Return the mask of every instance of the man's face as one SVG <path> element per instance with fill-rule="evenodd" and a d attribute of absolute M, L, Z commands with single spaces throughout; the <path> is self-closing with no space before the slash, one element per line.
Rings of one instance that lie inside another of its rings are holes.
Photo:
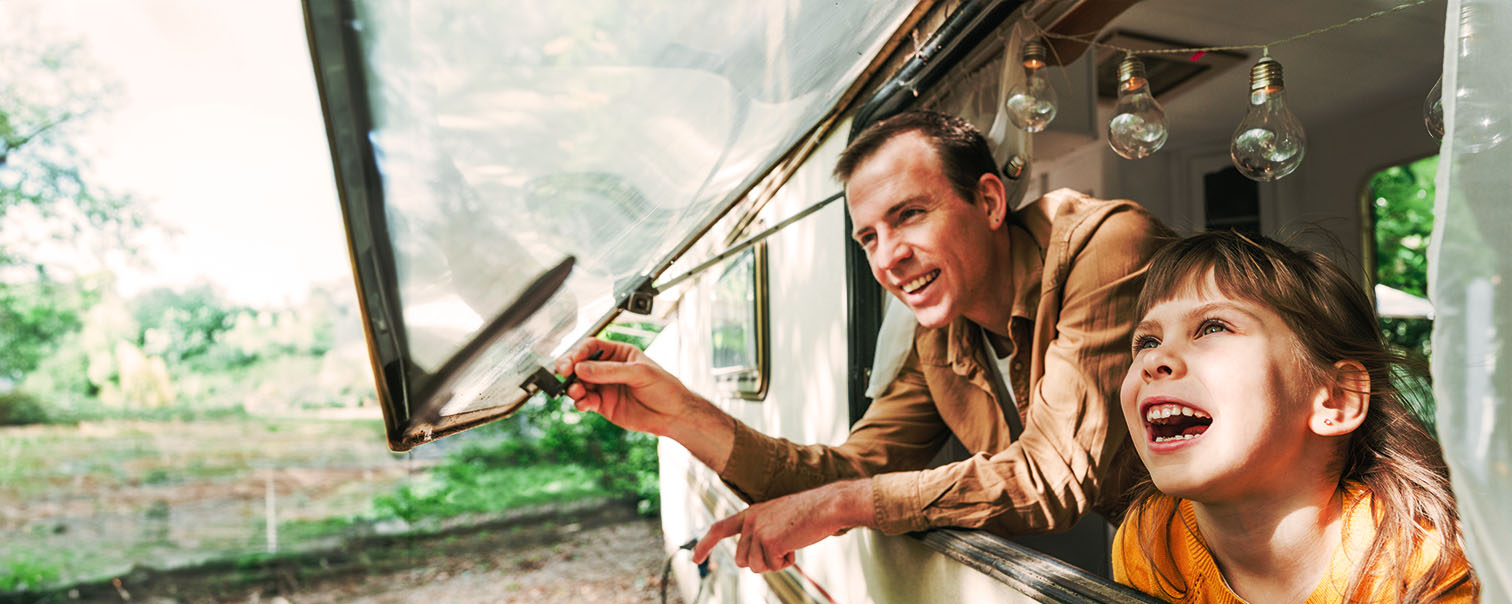
<path fill-rule="evenodd" d="M 1005 279 L 1008 275 L 990 275 L 993 235 L 986 202 L 961 199 L 944 174 L 940 158 L 924 136 L 914 131 L 894 137 L 858 166 L 849 179 L 847 201 L 854 226 L 853 237 L 866 251 L 874 279 L 913 311 L 921 325 L 932 328 L 944 326 L 954 319 L 987 304 L 1007 304 L 1000 300 L 987 300 L 988 279 Z"/>

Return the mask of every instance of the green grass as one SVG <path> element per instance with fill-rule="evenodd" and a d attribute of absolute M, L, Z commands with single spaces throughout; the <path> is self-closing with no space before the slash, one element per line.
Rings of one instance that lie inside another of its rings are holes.
<path fill-rule="evenodd" d="M 409 522 L 428 517 L 452 517 L 464 514 L 498 512 L 530 505 L 575 501 L 590 497 L 611 496 L 611 492 L 598 483 L 599 472 L 573 464 L 505 467 L 458 463 L 440 466 L 422 479 L 398 487 L 394 493 L 377 497 L 374 502 L 375 519 L 396 518 Z"/>
<path fill-rule="evenodd" d="M 62 574 L 62 569 L 67 563 L 70 557 L 67 552 L 53 550 L 49 552 L 38 552 L 21 555 L 13 555 L 0 559 L 0 593 L 15 592 L 35 589 L 49 584 L 57 580 Z"/>
<path fill-rule="evenodd" d="M 328 545 L 330 538 L 371 536 L 382 522 L 400 530 L 429 531 L 433 521 L 472 515 L 490 516 L 525 507 L 643 494 L 647 480 L 654 500 L 655 440 L 626 437 L 588 420 L 541 417 L 543 439 L 530 442 L 497 426 L 440 460 L 390 453 L 384 445 L 383 425 L 377 418 L 331 419 L 307 414 L 303 417 L 246 416 L 198 421 L 123 420 L 0 428 L 0 506 L 31 511 L 26 519 L 16 519 L 0 542 L 0 595 L 95 581 L 139 564 L 161 567 L 243 557 L 253 562 L 267 558 L 263 519 L 265 487 L 276 484 L 279 556 Z"/>
<path fill-rule="evenodd" d="M 0 501 L 10 497 L 21 499 L 58 494 L 58 488 L 80 488 L 96 491 L 140 484 L 161 485 L 203 480 L 232 479 L 260 467 L 278 467 L 291 461 L 302 465 L 338 465 L 391 455 L 383 447 L 383 428 L 380 420 L 335 420 L 240 418 L 209 421 L 119 421 L 81 424 L 77 426 L 42 426 L 0 430 Z M 322 441 L 372 443 L 360 449 L 338 448 L 311 451 L 309 444 Z"/>

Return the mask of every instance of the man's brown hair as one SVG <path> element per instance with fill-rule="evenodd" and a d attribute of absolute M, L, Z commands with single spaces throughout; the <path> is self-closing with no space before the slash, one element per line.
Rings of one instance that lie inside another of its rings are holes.
<path fill-rule="evenodd" d="M 941 160 L 945 176 L 961 199 L 969 203 L 975 199 L 979 178 L 984 174 L 999 174 L 986 139 L 977 128 L 961 118 L 931 111 L 908 111 L 872 124 L 855 137 L 841 154 L 834 172 L 835 177 L 845 186 L 861 163 L 872 157 L 887 142 L 900 135 L 911 132 L 918 132 L 926 138 Z"/>

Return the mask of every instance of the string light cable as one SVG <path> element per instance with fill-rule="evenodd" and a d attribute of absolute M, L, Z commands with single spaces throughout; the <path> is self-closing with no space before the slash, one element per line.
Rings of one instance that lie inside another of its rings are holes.
<path fill-rule="evenodd" d="M 1133 55 L 1182 54 L 1195 54 L 1215 51 L 1262 50 L 1330 32 L 1439 0 L 1414 0 L 1341 22 L 1265 43 L 1183 48 L 1145 49 L 1134 49 L 1093 40 L 1102 32 L 1098 31 L 1076 34 L 1061 34 L 1045 30 L 1036 23 L 1029 21 L 1037 31 L 1038 35 L 1048 38 L 1062 39 Z"/>
<path fill-rule="evenodd" d="M 1143 65 L 1137 56 L 1188 55 L 1195 61 L 1208 52 L 1261 50 L 1261 58 L 1251 69 L 1247 113 L 1230 138 L 1230 155 L 1237 170 L 1246 177 L 1259 182 L 1272 182 L 1290 174 L 1300 165 L 1306 154 L 1306 132 L 1286 103 L 1282 64 L 1270 55 L 1271 48 L 1359 24 L 1434 1 L 1430 0 L 1412 0 L 1330 25 L 1263 43 L 1180 48 L 1136 49 L 1095 40 L 1101 31 L 1071 34 L 1049 32 L 1034 21 L 1028 21 L 1038 37 L 1025 47 L 1027 67 L 1029 47 L 1040 48 L 1039 39 L 1057 39 L 1122 53 L 1124 57 L 1118 68 L 1118 100 L 1108 124 L 1108 145 L 1122 158 L 1136 160 L 1150 156 L 1166 143 L 1168 132 L 1164 110 L 1150 93 Z M 1443 134 L 1436 124 L 1442 124 L 1436 84 L 1425 103 L 1424 120 L 1430 134 L 1437 139 Z M 1010 98 L 1008 113 L 1013 117 L 1015 108 Z"/>
<path fill-rule="evenodd" d="M 699 540 L 697 536 L 681 545 L 670 554 L 666 558 L 661 576 L 660 587 L 660 600 L 662 604 L 667 604 L 667 591 L 668 581 L 674 559 L 677 554 L 682 551 L 692 551 Z M 706 580 L 709 574 L 708 559 L 704 563 L 698 565 L 699 583 L 692 604 L 697 604 L 701 598 Z"/>

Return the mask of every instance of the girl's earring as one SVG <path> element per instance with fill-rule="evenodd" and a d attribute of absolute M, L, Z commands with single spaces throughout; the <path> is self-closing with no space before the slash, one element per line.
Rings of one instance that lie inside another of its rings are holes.
<path fill-rule="evenodd" d="M 1333 425 L 1333 420 L 1328 418 L 1324 418 L 1323 423 L 1326 425 Z"/>

